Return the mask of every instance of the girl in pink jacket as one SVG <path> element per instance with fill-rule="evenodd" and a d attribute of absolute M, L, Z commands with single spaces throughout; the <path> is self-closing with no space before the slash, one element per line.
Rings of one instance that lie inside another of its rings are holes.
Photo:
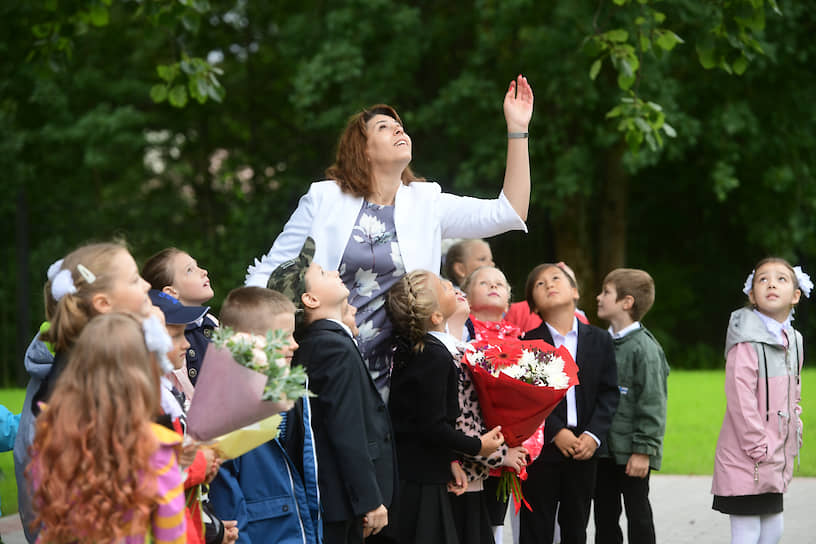
<path fill-rule="evenodd" d="M 759 262 L 746 281 L 744 291 L 748 295 L 751 306 L 732 312 L 728 328 L 726 342 L 726 410 L 716 449 L 713 483 L 713 508 L 730 516 L 732 544 L 769 544 L 779 542 L 783 529 L 783 495 L 791 481 L 794 463 L 801 445 L 802 427 L 800 420 L 800 375 L 803 358 L 802 335 L 791 327 L 793 309 L 803 293 L 808 296 L 813 285 L 807 274 L 780 258 L 768 258 Z"/>

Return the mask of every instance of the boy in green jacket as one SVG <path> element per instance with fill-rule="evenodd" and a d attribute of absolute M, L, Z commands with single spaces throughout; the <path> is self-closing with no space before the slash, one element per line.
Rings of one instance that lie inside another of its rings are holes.
<path fill-rule="evenodd" d="M 608 452 L 600 453 L 597 472 L 594 513 L 596 532 L 596 544 L 624 542 L 619 522 L 621 511 L 621 494 L 626 511 L 628 542 L 655 544 L 655 534 L 652 510 L 648 497 L 650 469 L 660 470 L 662 456 L 662 444 L 666 421 L 668 364 L 662 348 L 650 331 L 639 322 L 652 306 L 655 295 L 653 278 L 643 270 L 620 268 L 609 273 L 604 280 L 602 292 L 598 296 L 598 317 L 610 323 L 609 331 L 614 341 L 620 399 L 607 439 Z"/>

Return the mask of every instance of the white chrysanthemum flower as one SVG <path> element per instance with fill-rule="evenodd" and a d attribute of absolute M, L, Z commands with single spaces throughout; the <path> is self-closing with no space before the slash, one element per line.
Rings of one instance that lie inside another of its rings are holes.
<path fill-rule="evenodd" d="M 547 365 L 550 372 L 554 373 L 559 372 L 563 372 L 565 363 L 563 359 L 559 356 L 554 356 Z"/>
<path fill-rule="evenodd" d="M 354 285 L 357 289 L 357 293 L 362 296 L 369 297 L 375 290 L 379 289 L 379 285 L 377 281 L 377 274 L 370 270 L 360 268 L 355 274 L 355 281 Z"/>
<path fill-rule="evenodd" d="M 527 368 L 534 369 L 538 363 L 536 355 L 534 352 L 527 350 L 522 350 L 522 354 L 519 358 L 517 364 L 523 368 Z"/>
<path fill-rule="evenodd" d="M 517 379 L 522 379 L 525 375 L 525 369 L 518 365 L 512 365 L 512 366 L 501 368 L 500 372 L 512 378 Z"/>
<path fill-rule="evenodd" d="M 359 339 L 364 342 L 369 341 L 380 333 L 381 329 L 374 326 L 373 321 L 367 321 L 358 327 L 359 332 L 358 335 Z"/>
<path fill-rule="evenodd" d="M 561 372 L 557 372 L 550 375 L 548 381 L 549 386 L 555 389 L 566 389 L 569 385 L 569 378 L 566 373 Z"/>

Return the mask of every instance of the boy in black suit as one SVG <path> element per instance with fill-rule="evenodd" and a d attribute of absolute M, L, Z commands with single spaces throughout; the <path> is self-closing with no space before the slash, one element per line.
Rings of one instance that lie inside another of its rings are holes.
<path fill-rule="evenodd" d="M 343 322 L 349 292 L 335 271 L 326 271 L 313 260 L 315 248 L 313 239 L 307 238 L 300 253 L 296 258 L 281 264 L 270 276 L 267 286 L 288 296 L 297 308 L 296 340 L 300 346 L 293 359 L 293 364 L 303 364 L 309 377 L 309 387 L 317 396 L 311 399 L 312 417 L 318 461 L 318 478 L 324 515 L 324 540 L 326 544 L 362 543 L 364 537 L 379 533 L 388 523 L 388 514 L 396 486 L 395 461 L 390 420 L 386 407 L 367 370 L 349 328 Z"/>
<path fill-rule="evenodd" d="M 543 323 L 525 335 L 525 340 L 540 339 L 557 347 L 563 345 L 570 351 L 578 367 L 579 385 L 574 386 L 546 420 L 544 446 L 538 458 L 527 469 L 529 477 L 523 484 L 523 494 L 532 507 L 532 512 L 522 508 L 520 523 L 520 544 L 552 541 L 556 510 L 563 544 L 584 544 L 592 497 L 595 485 L 596 465 L 595 452 L 600 447 L 605 447 L 605 440 L 619 400 L 614 348 L 608 333 L 596 327 L 579 323 L 575 316 L 577 288 L 572 277 L 556 264 L 543 264 L 535 268 L 528 277 L 525 292 L 530 309 L 541 316 Z"/>

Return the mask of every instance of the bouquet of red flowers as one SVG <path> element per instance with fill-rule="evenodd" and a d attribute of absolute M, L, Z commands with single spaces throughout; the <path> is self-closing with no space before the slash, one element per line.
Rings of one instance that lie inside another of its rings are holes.
<path fill-rule="evenodd" d="M 508 446 L 513 447 L 521 445 L 532 436 L 562 399 L 570 387 L 578 384 L 577 367 L 568 350 L 563 346 L 556 348 L 540 340 L 525 341 L 506 339 L 500 343 L 483 341 L 472 344 L 473 350 L 466 353 L 463 359 L 469 366 L 483 416 L 488 429 L 500 424 Z M 502 475 L 502 484 L 498 487 L 505 498 L 509 491 L 515 498 L 517 511 L 523 499 L 517 474 L 506 470 Z M 526 479 L 526 470 L 521 476 Z M 533 458 L 541 451 L 537 449 Z"/>

